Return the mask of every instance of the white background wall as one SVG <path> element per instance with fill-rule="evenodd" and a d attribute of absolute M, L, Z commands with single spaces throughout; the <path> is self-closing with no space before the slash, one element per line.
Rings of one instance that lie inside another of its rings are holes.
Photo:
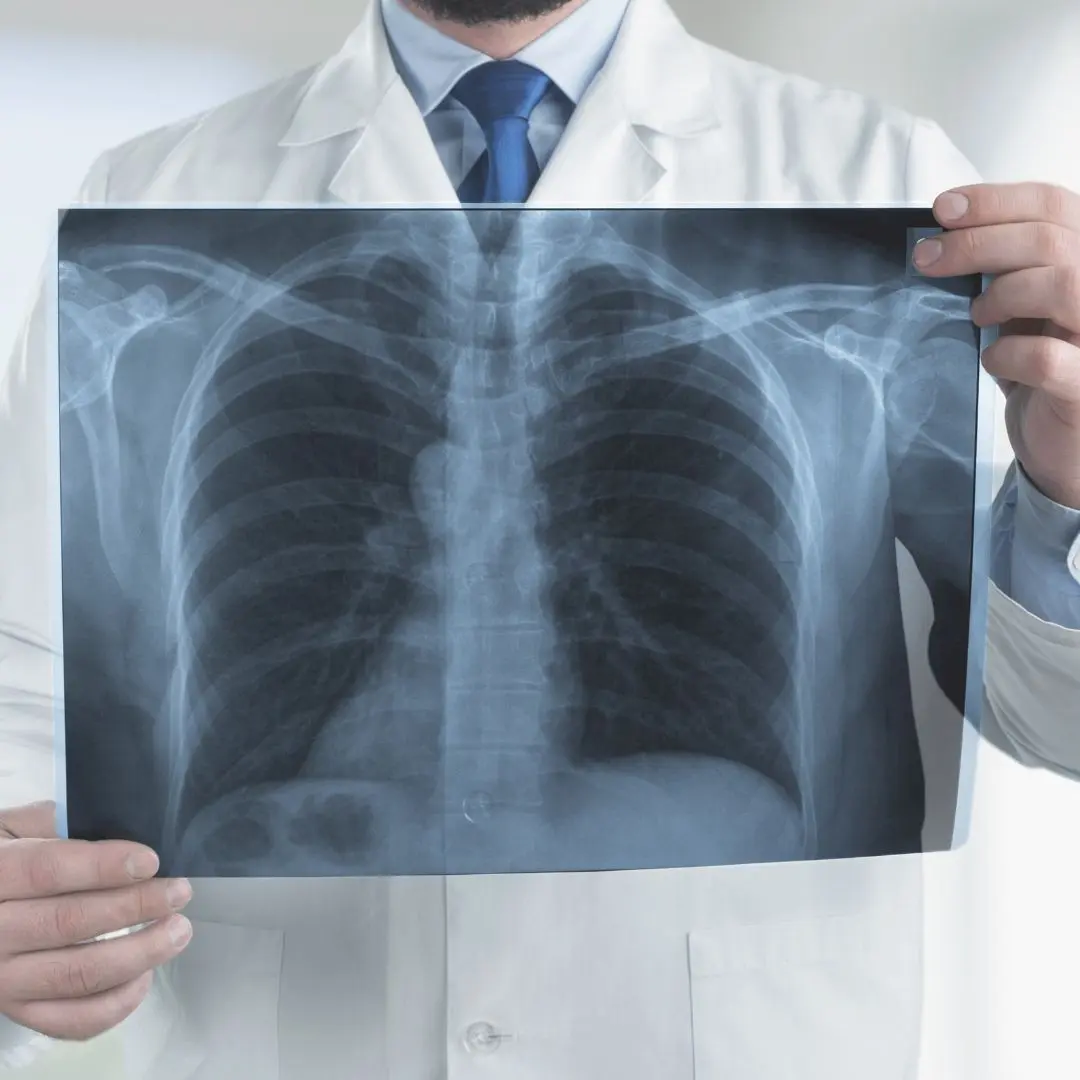
<path fill-rule="evenodd" d="M 96 151 L 158 124 L 193 112 L 330 52 L 358 20 L 362 0 L 61 0 L 7 1 L 0 11 L 0 348 L 6 352 L 42 254 L 50 217 L 64 203 Z M 725 48 L 779 67 L 869 93 L 939 120 L 988 179 L 1044 178 L 1080 189 L 1080 4 L 1075 0 L 895 0 L 887 5 L 859 0 L 675 0 L 675 6 L 692 30 Z M 1080 1073 L 1075 1037 L 1080 959 L 1080 785 L 1023 769 L 986 748 L 981 757 L 972 842 L 961 852 L 929 859 L 926 1080 L 1064 1080 Z"/>

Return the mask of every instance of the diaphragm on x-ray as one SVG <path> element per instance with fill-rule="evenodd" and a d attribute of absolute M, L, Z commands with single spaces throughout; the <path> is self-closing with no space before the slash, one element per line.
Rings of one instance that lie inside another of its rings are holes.
<path fill-rule="evenodd" d="M 979 547 L 983 453 L 979 334 L 968 313 L 980 279 L 929 280 L 910 269 L 912 238 L 935 227 L 928 210 L 737 208 L 570 210 L 84 208 L 63 216 L 58 243 L 58 393 L 64 695 L 58 726 L 61 826 L 71 837 L 137 839 L 160 851 L 164 873 L 209 876 L 405 875 L 618 870 L 888 855 L 925 850 L 931 813 L 949 820 L 933 834 L 949 838 L 964 799 L 964 760 L 980 702 L 985 571 Z M 933 611 L 913 649 L 901 594 L 910 587 Z M 918 717 L 911 671 L 930 670 L 939 713 Z M 941 740 L 932 759 L 949 797 L 928 806 L 926 732 Z"/>

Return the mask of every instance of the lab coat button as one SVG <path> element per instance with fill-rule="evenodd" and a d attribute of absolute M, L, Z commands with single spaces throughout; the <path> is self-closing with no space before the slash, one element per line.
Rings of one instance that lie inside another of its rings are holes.
<path fill-rule="evenodd" d="M 497 1050 L 504 1037 L 489 1023 L 481 1021 L 472 1024 L 465 1030 L 464 1041 L 466 1048 L 470 1053 L 483 1054 L 491 1053 Z"/>

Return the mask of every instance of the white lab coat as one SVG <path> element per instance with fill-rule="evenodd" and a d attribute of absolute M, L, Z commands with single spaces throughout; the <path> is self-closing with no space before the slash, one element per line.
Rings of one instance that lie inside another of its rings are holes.
<path fill-rule="evenodd" d="M 367 880 L 196 882 L 194 941 L 124 1028 L 132 1080 L 472 1080 L 908 1080 L 916 1075 L 922 998 L 922 882 L 920 858 L 906 858 L 597 874 Z M 928 204 L 941 190 L 979 178 L 936 125 L 861 97 L 745 61 L 690 38 L 663 0 L 633 0 L 614 52 L 582 101 L 531 198 L 531 206 L 791 202 Z M 86 202 L 126 204 L 456 204 L 456 199 L 415 104 L 394 70 L 375 3 L 341 52 L 324 65 L 117 148 L 97 161 L 81 195 Z M 1046 624 L 994 589 L 991 598 L 987 687 L 990 728 L 1022 761 L 1080 774 L 1080 634 Z M 40 307 L 10 371 L 0 479 L 4 508 L 0 614 L 48 640 L 49 511 L 56 494 L 42 467 L 49 399 Z M 26 647 L 4 676 L 20 690 L 0 715 L 7 746 L 40 778 L 35 794 L 50 795 L 49 663 L 43 650 Z M 927 619 L 919 581 L 907 573 L 905 618 Z M 470 1047 L 480 1023 L 507 1037 Z M 933 730 L 921 733 L 929 764 Z"/>

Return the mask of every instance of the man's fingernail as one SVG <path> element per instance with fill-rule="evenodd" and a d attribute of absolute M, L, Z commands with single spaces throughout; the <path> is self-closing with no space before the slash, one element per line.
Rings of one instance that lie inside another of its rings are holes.
<path fill-rule="evenodd" d="M 179 910 L 189 902 L 192 896 L 192 889 L 190 883 L 185 879 L 177 879 L 170 882 L 166 889 L 166 901 L 174 911 Z"/>
<path fill-rule="evenodd" d="M 938 197 L 934 207 L 936 215 L 941 221 L 956 221 L 963 217 L 968 211 L 970 207 L 970 200 L 964 195 L 957 192 L 947 192 Z"/>
<path fill-rule="evenodd" d="M 159 861 L 155 853 L 148 851 L 142 851 L 128 857 L 125 864 L 125 869 L 129 877 L 135 880 L 139 880 L 152 877 L 157 872 L 159 865 Z"/>
<path fill-rule="evenodd" d="M 190 939 L 192 935 L 192 926 L 189 920 L 183 916 L 178 915 L 171 917 L 168 930 L 169 936 L 174 946 L 178 947 L 187 943 Z"/>
<path fill-rule="evenodd" d="M 932 264 L 939 259 L 943 251 L 943 246 L 941 241 L 935 238 L 927 238 L 921 240 L 914 246 L 913 261 L 918 268 L 924 268 Z"/>

